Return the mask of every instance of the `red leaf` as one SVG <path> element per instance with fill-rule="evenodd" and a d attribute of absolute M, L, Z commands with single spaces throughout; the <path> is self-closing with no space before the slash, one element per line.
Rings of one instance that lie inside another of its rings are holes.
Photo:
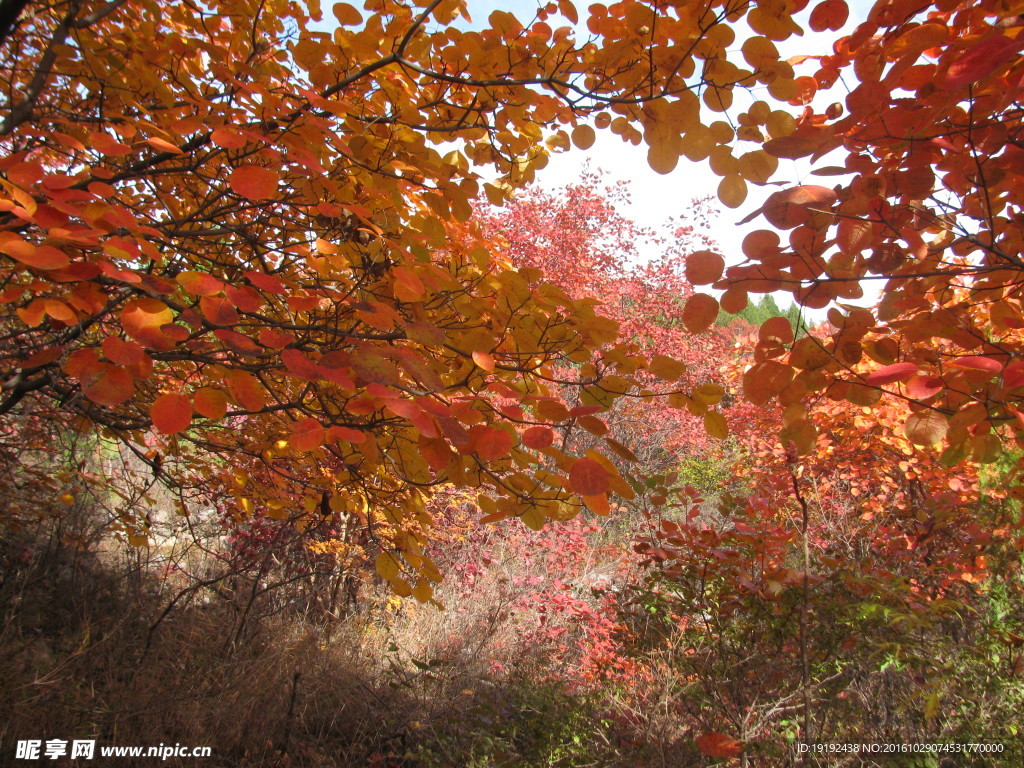
<path fill-rule="evenodd" d="M 316 379 L 319 375 L 318 366 L 302 352 L 295 348 L 288 348 L 281 351 L 281 359 L 288 371 L 298 378 L 310 380 Z"/>
<path fill-rule="evenodd" d="M 569 474 L 570 488 L 576 493 L 582 496 L 596 496 L 606 493 L 610 487 L 610 478 L 608 472 L 601 464 L 594 460 L 585 458 L 576 460 Z"/>
<path fill-rule="evenodd" d="M 107 406 L 116 406 L 130 399 L 134 393 L 134 384 L 132 378 L 128 372 L 122 368 L 110 364 L 98 363 L 87 368 L 80 373 L 79 377 L 83 394 L 90 400 L 100 405 Z"/>
<path fill-rule="evenodd" d="M 981 371 L 994 375 L 998 373 L 1002 370 L 1002 364 L 995 359 L 983 356 L 963 356 L 951 362 L 950 366 L 956 368 Z"/>
<path fill-rule="evenodd" d="M 1015 389 L 1024 384 L 1024 361 L 1018 361 L 1008 364 L 1003 373 L 1003 384 L 1008 389 Z"/>
<path fill-rule="evenodd" d="M 151 419 L 154 427 L 161 432 L 169 435 L 181 432 L 188 428 L 192 419 L 192 404 L 188 398 L 179 394 L 168 393 L 160 396 L 154 402 L 150 410 Z"/>
<path fill-rule="evenodd" d="M 1015 57 L 1021 43 L 998 32 L 977 42 L 970 51 L 958 59 L 950 66 L 941 82 L 941 87 L 950 90 L 957 90 L 976 82 L 991 74 L 1003 65 Z"/>
<path fill-rule="evenodd" d="M 275 197 L 277 193 L 279 178 L 279 174 L 274 170 L 260 166 L 248 165 L 235 169 L 230 176 L 229 184 L 234 192 L 246 198 L 253 200 L 263 200 Z"/>
<path fill-rule="evenodd" d="M 548 447 L 552 445 L 555 437 L 554 433 L 550 428 L 542 426 L 534 426 L 529 428 L 523 433 L 522 438 L 523 444 L 532 449 L 540 450 Z"/>
<path fill-rule="evenodd" d="M 478 425 L 470 428 L 470 437 L 472 449 L 483 461 L 492 462 L 508 456 L 515 443 L 515 438 L 508 432 L 500 428 L 482 425 Z"/>
<path fill-rule="evenodd" d="M 944 383 L 941 378 L 932 376 L 916 375 L 906 381 L 905 388 L 906 394 L 915 399 L 922 400 L 930 398 L 944 389 Z"/>
<path fill-rule="evenodd" d="M 247 356 L 259 356 L 266 350 L 249 337 L 241 333 L 226 329 L 218 329 L 214 331 L 214 336 L 220 340 L 226 348 L 240 355 Z"/>
<path fill-rule="evenodd" d="M 282 295 L 287 292 L 283 283 L 277 278 L 262 272 L 250 271 L 245 273 L 246 278 L 256 287 L 271 293 Z"/>
<path fill-rule="evenodd" d="M 896 382 L 905 381 L 918 374 L 918 365 L 914 363 L 906 362 L 892 364 L 879 369 L 865 377 L 865 384 L 872 386 L 879 386 Z"/>

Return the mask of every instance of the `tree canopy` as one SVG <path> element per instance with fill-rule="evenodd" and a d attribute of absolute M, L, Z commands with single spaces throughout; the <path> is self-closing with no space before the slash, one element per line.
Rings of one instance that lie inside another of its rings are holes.
<path fill-rule="evenodd" d="M 779 401 L 788 411 L 784 440 L 806 454 L 818 437 L 805 406 L 811 395 L 873 405 L 884 389 L 913 403 L 905 433 L 922 446 L 946 440 L 946 459 L 994 460 L 1006 439 L 1024 434 L 1020 275 L 1020 166 L 1021 16 L 1000 2 L 877 2 L 862 25 L 825 54 L 784 61 L 774 44 L 803 30 L 838 30 L 849 16 L 843 0 L 594 4 L 583 23 L 570 0 L 543 5 L 531 20 L 495 10 L 479 32 L 462 29 L 463 2 L 368 0 L 363 9 L 276 0 L 182 3 L 71 0 L 6 4 L 2 33 L 0 160 L 1 417 L 63 424 L 118 440 L 180 493 L 196 487 L 232 497 L 238 515 L 267 514 L 304 525 L 335 516 L 389 523 L 376 566 L 399 592 L 427 599 L 438 572 L 421 548 L 431 523 L 423 502 L 438 483 L 488 489 L 484 520 L 518 517 L 534 528 L 635 493 L 609 457 L 630 457 L 630 448 L 608 438 L 601 449 L 574 454 L 555 443 L 555 430 L 586 418 L 593 429 L 616 400 L 665 394 L 723 437 L 722 387 L 684 385 L 685 365 L 618 340 L 619 324 L 589 298 L 571 295 L 536 267 L 518 265 L 473 215 L 474 205 L 507 203 L 556 152 L 591 145 L 599 129 L 645 147 L 651 168 L 669 174 L 682 159 L 710 162 L 725 206 L 742 206 L 748 185 L 775 183 L 780 160 L 842 152 L 841 165 L 814 169 L 835 185 L 792 185 L 772 194 L 760 212 L 771 226 L 744 241 L 745 263 L 704 248 L 690 254 L 685 277 L 696 286 L 681 312 L 684 328 L 697 334 L 748 305 L 748 294 L 790 290 L 800 306 L 830 309 L 831 338 L 795 337 L 788 320 L 766 319 L 743 388 L 753 402 Z M 877 310 L 845 307 L 865 279 L 885 281 Z M 145 522 L 126 510 L 121 524 L 129 538 L 144 540 Z M 820 107 L 839 83 L 850 87 L 840 101 Z M 560 395 L 566 382 L 580 387 L 578 402 Z"/>

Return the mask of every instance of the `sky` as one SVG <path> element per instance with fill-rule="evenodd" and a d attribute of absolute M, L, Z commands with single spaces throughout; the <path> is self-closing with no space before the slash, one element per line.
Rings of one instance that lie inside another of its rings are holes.
<path fill-rule="evenodd" d="M 576 149 L 552 156 L 547 167 L 537 173 L 537 182 L 545 188 L 556 188 L 577 181 L 586 165 L 604 171 L 609 184 L 623 179 L 630 183 L 632 202 L 622 212 L 643 226 L 657 228 L 670 218 L 685 212 L 694 197 L 715 196 L 720 179 L 710 171 L 706 163 L 693 163 L 682 156 L 674 172 L 661 176 L 647 167 L 646 146 L 632 146 L 609 132 L 599 131 L 597 141 L 588 151 Z M 761 206 L 767 196 L 777 189 L 805 183 L 821 183 L 820 179 L 809 175 L 813 167 L 806 161 L 781 160 L 778 170 L 767 187 L 758 187 L 748 184 L 748 198 L 737 210 L 721 207 L 721 214 L 714 223 L 711 232 L 728 264 L 742 262 L 741 243 L 748 232 L 768 226 L 760 217 L 746 225 L 738 225 L 739 221 Z M 851 31 L 866 17 L 871 4 L 865 0 L 852 0 L 850 18 L 846 27 L 838 32 L 815 33 L 808 29 L 804 35 L 776 43 L 778 50 L 785 57 L 830 53 L 835 40 Z M 486 22 L 488 15 L 496 9 L 512 12 L 523 22 L 531 19 L 538 3 L 534 0 L 468 0 L 474 28 Z M 816 166 L 837 165 L 837 158 L 825 157 Z M 576 4 L 582 16 L 589 0 L 582 0 Z M 746 38 L 737 29 L 736 49 Z M 869 293 L 861 303 L 871 304 L 874 297 Z M 746 105 L 737 97 L 736 106 L 743 104 L 736 112 L 744 110 Z M 580 28 L 586 23 L 582 17 Z"/>

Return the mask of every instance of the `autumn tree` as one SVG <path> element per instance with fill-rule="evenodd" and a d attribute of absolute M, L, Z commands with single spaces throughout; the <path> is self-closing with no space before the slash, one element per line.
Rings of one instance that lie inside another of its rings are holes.
<path fill-rule="evenodd" d="M 610 492 L 629 493 L 608 461 L 521 442 L 520 428 L 562 426 L 581 416 L 557 401 L 549 382 L 558 361 L 598 358 L 610 378 L 590 373 L 583 407 L 608 407 L 650 363 L 633 348 L 613 347 L 618 325 L 527 269 L 516 270 L 469 219 L 477 194 L 499 205 L 544 166 L 549 152 L 590 145 L 598 128 L 647 147 L 650 166 L 666 174 L 685 156 L 723 174 L 719 195 L 725 205 L 740 206 L 748 185 L 772 180 L 779 160 L 845 150 L 836 187 L 802 185 L 771 195 L 762 213 L 790 242 L 767 230 L 747 238 L 748 264 L 730 267 L 713 251 L 694 255 L 687 277 L 725 293 L 694 292 L 683 308 L 683 322 L 696 333 L 746 304 L 748 293 L 791 288 L 799 303 L 812 308 L 859 295 L 864 277 L 887 280 L 878 312 L 833 309 L 834 336 L 824 346 L 798 340 L 759 351 L 756 393 L 797 406 L 810 391 L 838 398 L 893 384 L 916 403 L 907 432 L 919 444 L 947 438 L 949 457 L 995 458 L 1006 428 L 1015 433 L 1019 306 L 1014 258 L 1020 225 L 1012 167 L 1019 124 L 1018 16 L 995 2 L 923 5 L 883 1 L 827 56 L 783 62 L 775 44 L 802 29 L 839 29 L 848 17 L 843 0 L 780 7 L 776 2 L 594 5 L 585 21 L 590 39 L 576 39 L 577 9 L 567 0 L 542 6 L 530 21 L 496 10 L 481 31 L 464 31 L 455 21 L 467 8 L 454 0 L 332 6 L 328 32 L 316 2 L 215 3 L 198 6 L 113 2 L 11 4 L 3 27 L 3 236 L 4 417 L 46 419 L 117 439 L 149 464 L 154 477 L 183 488 L 217 474 L 243 517 L 258 509 L 289 517 L 389 514 L 404 533 L 414 571 L 425 494 L 441 478 L 498 489 L 501 516 L 563 517 Z M 270 479 L 259 481 L 220 462 L 234 454 L 260 458 Z M 818 100 L 850 71 L 851 94 L 821 111 Z M 554 452 L 557 473 L 533 464 L 536 450 Z M 884 367 L 872 375 L 851 370 L 865 354 Z M 400 586 L 398 560 L 385 557 L 380 569 Z M 145 526 L 126 510 L 122 526 L 141 538 Z M 798 448 L 808 451 L 813 431 L 806 425 Z M 734 98 L 752 88 L 761 99 Z"/>
<path fill-rule="evenodd" d="M 464 6 L 442 0 L 418 8 L 404 2 L 372 2 L 365 14 L 342 2 L 331 7 L 333 32 L 318 32 L 319 3 L 130 4 L 115 2 L 27 3 L 5 31 L 2 224 L 5 418 L 26 414 L 117 440 L 149 465 L 153 478 L 181 489 L 212 484 L 230 491 L 239 517 L 259 512 L 312 523 L 325 516 L 388 517 L 397 535 L 376 545 L 404 549 L 404 561 L 382 551 L 378 569 L 402 591 L 413 589 L 400 570 L 438 577 L 421 553 L 424 496 L 440 480 L 496 489 L 501 516 L 560 517 L 629 489 L 601 455 L 579 457 L 521 438 L 519 430 L 564 425 L 579 416 L 550 393 L 552 365 L 600 356 L 602 375 L 589 375 L 581 408 L 606 407 L 649 362 L 627 346 L 614 346 L 617 324 L 542 280 L 540 272 L 514 269 L 471 222 L 471 200 L 480 192 L 498 204 L 543 166 L 549 150 L 591 143 L 595 124 L 650 146 L 651 162 L 664 171 L 679 158 L 684 130 L 704 152 L 733 138 L 726 122 L 701 123 L 699 104 L 725 109 L 733 84 L 764 82 L 774 91 L 793 81 L 789 64 L 759 59 L 756 72 L 729 62 L 730 20 L 746 12 L 745 4 L 654 10 L 639 3 L 620 4 L 589 19 L 594 41 L 579 42 L 561 21 L 577 18 L 571 2 L 543 7 L 527 24 L 498 11 L 480 33 L 452 25 Z M 131 538 L 145 539 L 145 522 L 125 507 L 120 525 Z M 266 470 L 259 479 L 231 465 L 231 456 L 258 457 Z M 533 451 L 548 452 L 558 471 L 537 469 Z M 715 312 L 705 304 L 691 325 L 710 324 Z M 428 596 L 429 584 L 419 577 L 416 595 Z"/>
<path fill-rule="evenodd" d="M 830 337 L 822 342 L 791 340 L 762 353 L 750 378 L 757 398 L 776 398 L 791 407 L 811 394 L 872 406 L 884 391 L 913 404 L 906 421 L 906 435 L 919 446 L 942 444 L 947 462 L 966 458 L 989 463 L 1020 439 L 1021 306 L 1019 294 L 1021 218 L 1017 170 L 1021 125 L 1020 16 L 998 3 L 930 3 L 878 2 L 851 35 L 840 38 L 826 55 L 800 58 L 792 105 L 804 105 L 788 135 L 767 137 L 760 128 L 768 107 L 757 102 L 741 117 L 746 137 L 779 159 L 809 159 L 822 183 L 798 185 L 772 194 L 759 212 L 773 228 L 751 233 L 744 242 L 745 263 L 730 267 L 714 287 L 726 290 L 722 304 L 744 304 L 746 292 L 789 291 L 800 306 L 828 310 Z M 848 18 L 846 3 L 832 0 L 816 5 L 808 19 L 812 30 L 838 29 Z M 865 296 L 865 285 L 875 286 L 880 300 L 871 311 L 849 305 Z"/>

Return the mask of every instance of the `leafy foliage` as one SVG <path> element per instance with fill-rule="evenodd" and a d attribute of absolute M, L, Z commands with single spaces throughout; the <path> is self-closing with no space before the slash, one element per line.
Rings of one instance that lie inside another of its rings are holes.
<path fill-rule="evenodd" d="M 468 752 L 480 761 L 627 764 L 633 754 L 689 765 L 738 758 L 748 765 L 780 765 L 798 739 L 1007 740 L 1021 700 L 1020 527 L 1020 446 L 1024 444 L 1024 310 L 1020 293 L 1021 15 L 1006 2 L 880 2 L 827 54 L 783 60 L 775 44 L 803 31 L 842 30 L 850 12 L 844 0 L 592 5 L 583 24 L 570 0 L 546 4 L 528 21 L 498 9 L 475 31 L 460 0 L 335 3 L 328 32 L 318 0 L 189 3 L 89 1 L 4 4 L 0 20 L 0 335 L 0 459 L 4 632 L 18 658 L 57 673 L 100 642 L 132 638 L 137 669 L 177 610 L 215 595 L 224 656 L 253 644 L 274 615 L 324 629 L 326 649 L 343 611 L 418 612 L 448 596 L 473 631 L 418 638 L 415 654 L 384 640 L 398 619 L 361 624 L 396 690 L 432 698 L 443 667 L 474 666 L 474 688 L 513 687 L 483 696 Z M 557 194 L 527 187 L 552 153 L 594 144 L 599 129 L 646 148 L 649 166 L 669 174 L 682 159 L 709 162 L 723 206 L 741 207 L 750 185 L 779 184 L 757 212 L 772 227 L 748 235 L 740 264 L 703 235 L 704 201 L 667 236 L 638 229 L 616 211 L 624 190 L 601 191 L 594 175 Z M 135 601 L 153 614 L 130 622 L 97 617 L 111 632 L 93 644 L 80 564 L 102 571 L 97 543 L 111 527 L 142 557 L 156 556 L 154 507 L 174 505 L 196 535 L 196 509 L 217 510 L 196 552 L 130 571 Z M 839 165 L 812 167 L 821 184 L 776 182 L 780 160 L 820 160 L 840 149 Z M 545 574 L 499 577 L 494 542 Z M 34 702 L 16 698 L 53 678 L 11 671 L 11 712 Z M 22 596 L 67 591 L 68 610 L 22 609 Z M 300 673 L 294 672 L 281 745 L 266 758 L 284 764 Z M 371 766 L 403 759 L 388 736 L 358 760 Z M 141 585 L 157 570 L 167 578 L 156 610 Z M 803 309 L 827 309 L 828 324 L 810 330 L 797 321 Z M 80 704 L 74 726 L 120 720 Z M 875 308 L 855 306 L 867 279 L 883 286 Z M 749 296 L 779 291 L 793 295 L 791 310 Z M 578 694 L 586 701 L 556 724 L 549 715 Z M 592 753 L 573 730 L 586 726 L 603 735 Z M 97 678 L 89 679 L 69 697 L 90 702 Z M 37 633 L 60 642 L 31 657 Z M 639 241 L 662 251 L 656 260 L 640 260 Z M 979 465 L 1006 467 L 998 485 Z M 442 566 L 463 582 L 442 584 Z M 609 569 L 590 582 L 595 559 Z"/>

